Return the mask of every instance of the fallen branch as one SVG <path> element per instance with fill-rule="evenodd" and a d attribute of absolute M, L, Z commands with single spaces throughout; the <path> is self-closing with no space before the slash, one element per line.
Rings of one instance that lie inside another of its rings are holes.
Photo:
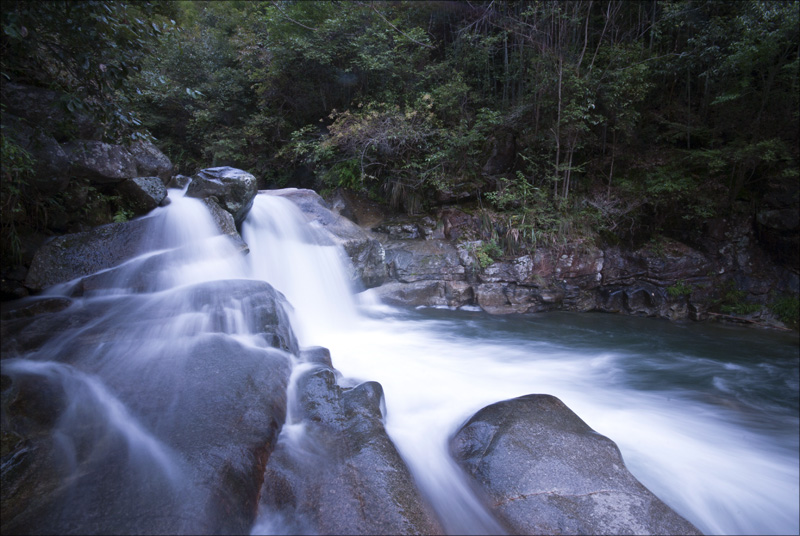
<path fill-rule="evenodd" d="M 793 331 L 793 330 L 773 324 L 762 322 L 755 320 L 739 317 L 738 316 L 719 313 L 708 312 L 707 314 L 712 316 L 721 317 L 727 319 L 733 320 L 739 322 L 745 322 L 785 331 Z"/>

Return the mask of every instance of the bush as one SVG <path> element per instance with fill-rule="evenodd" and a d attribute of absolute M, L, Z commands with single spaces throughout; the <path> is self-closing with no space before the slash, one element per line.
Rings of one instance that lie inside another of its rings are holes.
<path fill-rule="evenodd" d="M 786 296 L 775 299 L 769 304 L 771 310 L 780 320 L 786 324 L 796 326 L 800 323 L 800 297 L 796 296 Z"/>

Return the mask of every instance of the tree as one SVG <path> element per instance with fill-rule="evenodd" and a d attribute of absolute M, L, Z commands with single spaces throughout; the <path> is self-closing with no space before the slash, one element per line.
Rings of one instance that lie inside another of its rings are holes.
<path fill-rule="evenodd" d="M 144 2 L 77 1 L 73 2 L 8 0 L 3 6 L 0 68 L 4 79 L 59 90 L 67 96 L 63 103 L 68 112 L 89 111 L 104 128 L 104 136 L 109 140 L 134 139 L 144 136 L 140 123 L 127 105 L 127 100 L 134 89 L 130 84 L 130 77 L 139 70 L 146 55 L 152 53 L 160 36 L 171 29 L 173 22 L 169 18 L 173 10 L 169 4 Z"/>

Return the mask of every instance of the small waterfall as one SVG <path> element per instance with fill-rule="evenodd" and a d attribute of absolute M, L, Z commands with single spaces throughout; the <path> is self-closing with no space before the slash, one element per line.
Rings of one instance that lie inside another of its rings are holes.
<path fill-rule="evenodd" d="M 712 338 L 720 347 L 710 359 L 707 340 L 680 326 L 664 336 L 654 320 L 564 316 L 489 318 L 477 312 L 400 311 L 383 306 L 378 317 L 360 314 L 340 247 L 285 197 L 260 193 L 240 231 L 251 252 L 245 256 L 224 236 L 220 236 L 205 203 L 170 190 L 171 205 L 156 209 L 134 224 L 147 227 L 136 257 L 99 274 L 104 285 L 88 286 L 66 311 L 81 322 L 52 324 L 46 344 L 2 362 L 3 375 L 19 390 L 33 377 L 36 385 L 46 385 L 59 403 L 52 449 L 65 473 L 55 525 L 108 534 L 132 529 L 179 533 L 222 532 L 286 533 L 305 528 L 304 520 L 261 517 L 256 527 L 204 525 L 204 512 L 219 503 L 208 499 L 206 475 L 196 467 L 214 467 L 227 450 L 222 440 L 247 428 L 241 420 L 256 419 L 247 426 L 264 432 L 272 423 L 257 421 L 261 408 L 279 405 L 268 394 L 287 391 L 290 399 L 282 440 L 313 456 L 315 445 L 305 442 L 303 425 L 292 415 L 293 380 L 313 366 L 275 348 L 258 333 L 258 294 L 266 280 L 286 297 L 292 324 L 301 345 L 329 347 L 334 366 L 353 382 L 372 380 L 382 383 L 386 400 L 386 429 L 449 533 L 502 533 L 502 528 L 481 505 L 448 454 L 447 440 L 461 423 L 486 404 L 529 393 L 554 393 L 596 430 L 617 442 L 628 465 L 639 479 L 701 529 L 713 533 L 796 533 L 798 528 L 797 399 L 797 366 L 785 366 L 781 352 L 793 345 L 767 338 L 724 345 L 726 333 Z M 82 520 L 82 509 L 93 503 L 104 504 L 105 516 L 120 521 Z M 662 347 L 683 345 L 678 357 L 650 352 L 652 337 L 664 337 Z M 75 282 L 48 289 L 49 295 L 72 295 Z M 252 398 L 247 409 L 228 394 L 243 392 Z M 147 525 L 147 517 L 175 520 L 166 525 Z M 273 441 L 265 435 L 247 439 L 256 445 Z M 284 371 L 289 383 L 275 381 L 274 370 Z M 218 508 L 235 510 L 236 498 Z"/>
<path fill-rule="evenodd" d="M 347 261 L 341 248 L 335 245 L 328 233 L 308 223 L 302 212 L 290 200 L 264 192 L 256 197 L 252 208 L 242 227 L 242 237 L 251 249 L 248 259 L 251 278 L 267 281 L 286 296 L 293 309 L 292 324 L 302 345 L 325 345 L 326 335 L 346 328 L 357 322 L 356 307 L 352 287 L 344 268 Z"/>

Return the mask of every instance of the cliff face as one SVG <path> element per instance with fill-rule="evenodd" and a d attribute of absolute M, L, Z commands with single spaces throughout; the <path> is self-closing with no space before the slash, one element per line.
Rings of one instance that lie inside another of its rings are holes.
<path fill-rule="evenodd" d="M 767 218 L 760 212 L 748 213 L 743 210 L 738 217 L 709 221 L 700 234 L 701 239 L 692 244 L 661 236 L 638 248 L 603 247 L 581 244 L 537 248 L 524 255 L 499 259 L 488 257 L 485 241 L 464 239 L 475 235 L 476 217 L 451 207 L 431 216 L 380 221 L 373 216 L 366 220 L 385 250 L 386 280 L 374 290 L 384 301 L 395 304 L 456 307 L 477 306 L 493 314 L 540 312 L 555 310 L 611 312 L 674 319 L 704 320 L 721 312 L 736 312 L 742 321 L 782 326 L 769 307 L 779 296 L 796 295 L 800 288 L 796 259 L 786 253 L 790 248 L 791 208 L 783 208 L 783 232 L 773 226 L 768 233 L 759 221 Z M 334 209 L 358 222 L 360 206 L 341 196 L 333 203 Z M 782 244 L 781 248 L 772 248 L 761 237 L 766 234 Z"/>

